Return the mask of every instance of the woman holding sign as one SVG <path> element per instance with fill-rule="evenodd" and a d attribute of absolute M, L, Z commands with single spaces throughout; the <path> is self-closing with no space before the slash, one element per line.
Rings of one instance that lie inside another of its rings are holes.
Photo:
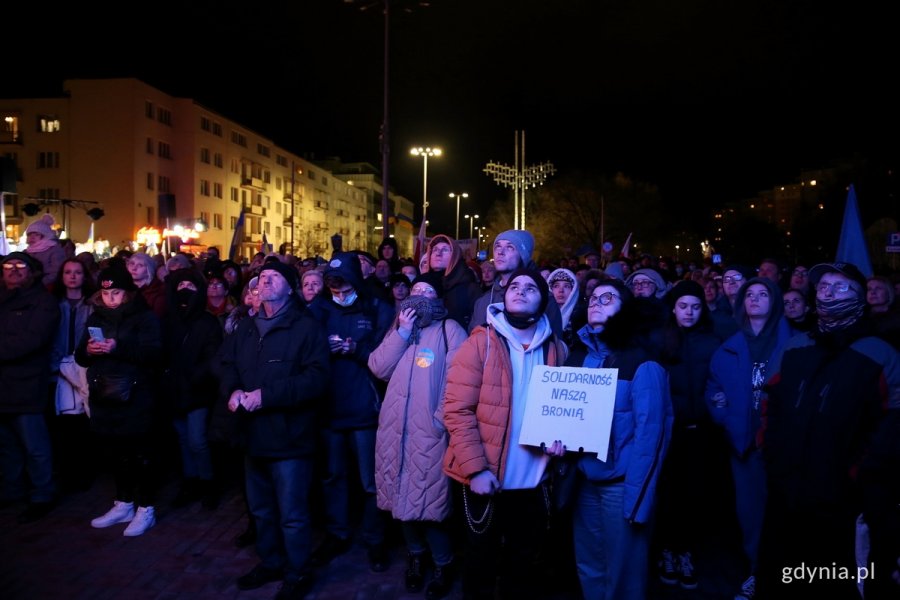
<path fill-rule="evenodd" d="M 562 443 L 557 440 L 548 448 L 520 445 L 518 439 L 524 415 L 527 390 L 532 369 L 544 365 L 560 366 L 565 360 L 568 349 L 553 333 L 544 312 L 549 299 L 548 286 L 539 273 L 524 269 L 513 271 L 505 289 L 503 302 L 488 305 L 487 325 L 476 327 L 451 360 L 445 392 L 444 421 L 450 436 L 448 449 L 444 459 L 444 472 L 461 484 L 461 502 L 467 527 L 463 591 L 466 598 L 493 598 L 498 573 L 501 598 L 523 598 L 539 596 L 536 561 L 547 532 L 549 506 L 546 485 L 549 455 L 563 455 Z"/>
<path fill-rule="evenodd" d="M 606 461 L 600 461 L 595 453 L 586 453 L 579 459 L 578 468 L 585 480 L 578 490 L 574 508 L 573 527 L 577 571 L 585 599 L 642 600 L 647 597 L 647 569 L 650 535 L 647 524 L 653 512 L 656 484 L 671 435 L 673 416 L 666 371 L 640 343 L 638 301 L 624 284 L 616 279 L 600 282 L 588 299 L 587 324 L 578 331 L 580 343 L 575 345 L 567 362 L 568 366 L 618 369 L 613 419 Z"/>

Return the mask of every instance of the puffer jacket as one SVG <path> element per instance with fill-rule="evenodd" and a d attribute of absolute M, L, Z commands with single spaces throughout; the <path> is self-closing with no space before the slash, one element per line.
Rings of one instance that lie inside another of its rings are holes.
<path fill-rule="evenodd" d="M 645 350 L 638 346 L 620 350 L 610 350 L 586 325 L 579 332 L 580 344 L 574 348 L 567 362 L 567 366 L 618 368 L 613 419 L 606 462 L 600 461 L 594 453 L 588 453 L 579 459 L 578 467 L 588 481 L 599 483 L 624 482 L 625 490 L 623 518 L 632 523 L 646 523 L 653 514 L 657 482 L 670 441 L 674 417 L 666 371 L 659 363 L 652 360 Z"/>
<path fill-rule="evenodd" d="M 375 377 L 389 381 L 379 418 L 375 452 L 375 476 L 378 508 L 391 512 L 394 518 L 403 521 L 425 520 L 441 521 L 450 514 L 449 480 L 440 469 L 449 438 L 443 423 L 443 396 L 448 364 L 467 336 L 465 330 L 454 320 L 448 318 L 433 323 L 421 330 L 418 344 L 405 340 L 395 327 L 388 333 L 380 346 L 369 355 L 368 364 Z"/>
<path fill-rule="evenodd" d="M 462 483 L 468 484 L 473 476 L 489 468 L 499 481 L 503 481 L 504 466 L 501 459 L 507 455 L 510 442 L 512 386 L 512 366 L 506 344 L 493 327 L 478 326 L 459 349 L 448 371 L 444 405 L 445 411 L 444 422 L 451 435 L 443 466 L 445 474 Z M 567 347 L 557 336 L 552 335 L 547 348 L 546 365 L 561 366 L 567 355 Z"/>

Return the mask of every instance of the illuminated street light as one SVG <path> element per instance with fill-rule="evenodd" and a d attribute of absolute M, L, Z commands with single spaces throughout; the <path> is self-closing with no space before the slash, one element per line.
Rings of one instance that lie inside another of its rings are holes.
<path fill-rule="evenodd" d="M 422 221 L 426 223 L 428 202 L 427 201 L 427 176 L 428 156 L 439 156 L 443 153 L 440 148 L 422 147 L 417 147 L 410 150 L 410 154 L 414 156 L 421 156 L 423 159 L 423 210 Z"/>
<path fill-rule="evenodd" d="M 515 160 L 513 166 L 491 162 L 487 163 L 483 171 L 494 178 L 495 182 L 506 187 L 512 187 L 514 194 L 514 229 L 525 229 L 525 193 L 526 189 L 542 185 L 548 176 L 555 174 L 555 166 L 549 162 L 525 167 L 525 132 L 521 131 L 521 143 L 519 133 L 517 129 L 514 142 Z"/>
<path fill-rule="evenodd" d="M 475 214 L 470 216 L 468 214 L 463 217 L 470 220 L 470 226 L 469 239 L 473 239 L 473 228 L 474 220 L 479 218 L 479 215 Z"/>
<path fill-rule="evenodd" d="M 460 209 L 460 198 L 468 198 L 469 194 L 465 192 L 458 194 L 451 192 L 449 195 L 450 198 L 456 198 L 456 228 L 455 239 L 459 240 L 459 231 Z"/>

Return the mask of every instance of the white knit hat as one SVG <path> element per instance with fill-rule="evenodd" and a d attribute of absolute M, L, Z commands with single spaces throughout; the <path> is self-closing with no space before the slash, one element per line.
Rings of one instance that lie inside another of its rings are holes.
<path fill-rule="evenodd" d="M 44 239 L 51 240 L 56 240 L 56 233 L 52 226 L 55 222 L 52 215 L 48 213 L 44 213 L 41 217 L 30 224 L 26 230 L 26 234 L 37 233 L 41 235 Z"/>

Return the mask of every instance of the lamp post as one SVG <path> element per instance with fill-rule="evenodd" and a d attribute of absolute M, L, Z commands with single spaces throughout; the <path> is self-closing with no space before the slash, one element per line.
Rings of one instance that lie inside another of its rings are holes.
<path fill-rule="evenodd" d="M 460 209 L 460 198 L 468 198 L 469 194 L 465 192 L 458 194 L 451 192 L 449 195 L 450 198 L 456 198 L 456 230 L 455 239 L 459 241 L 459 231 Z"/>
<path fill-rule="evenodd" d="M 410 149 L 410 154 L 414 156 L 421 156 L 423 159 L 423 210 L 422 221 L 423 223 L 427 222 L 427 209 L 428 205 L 427 198 L 427 169 L 429 156 L 440 156 L 442 152 L 440 148 L 422 147 L 418 147 Z"/>
<path fill-rule="evenodd" d="M 479 215 L 475 214 L 470 216 L 468 214 L 463 217 L 470 220 L 470 224 L 469 239 L 473 239 L 473 230 L 474 220 L 479 218 Z"/>

